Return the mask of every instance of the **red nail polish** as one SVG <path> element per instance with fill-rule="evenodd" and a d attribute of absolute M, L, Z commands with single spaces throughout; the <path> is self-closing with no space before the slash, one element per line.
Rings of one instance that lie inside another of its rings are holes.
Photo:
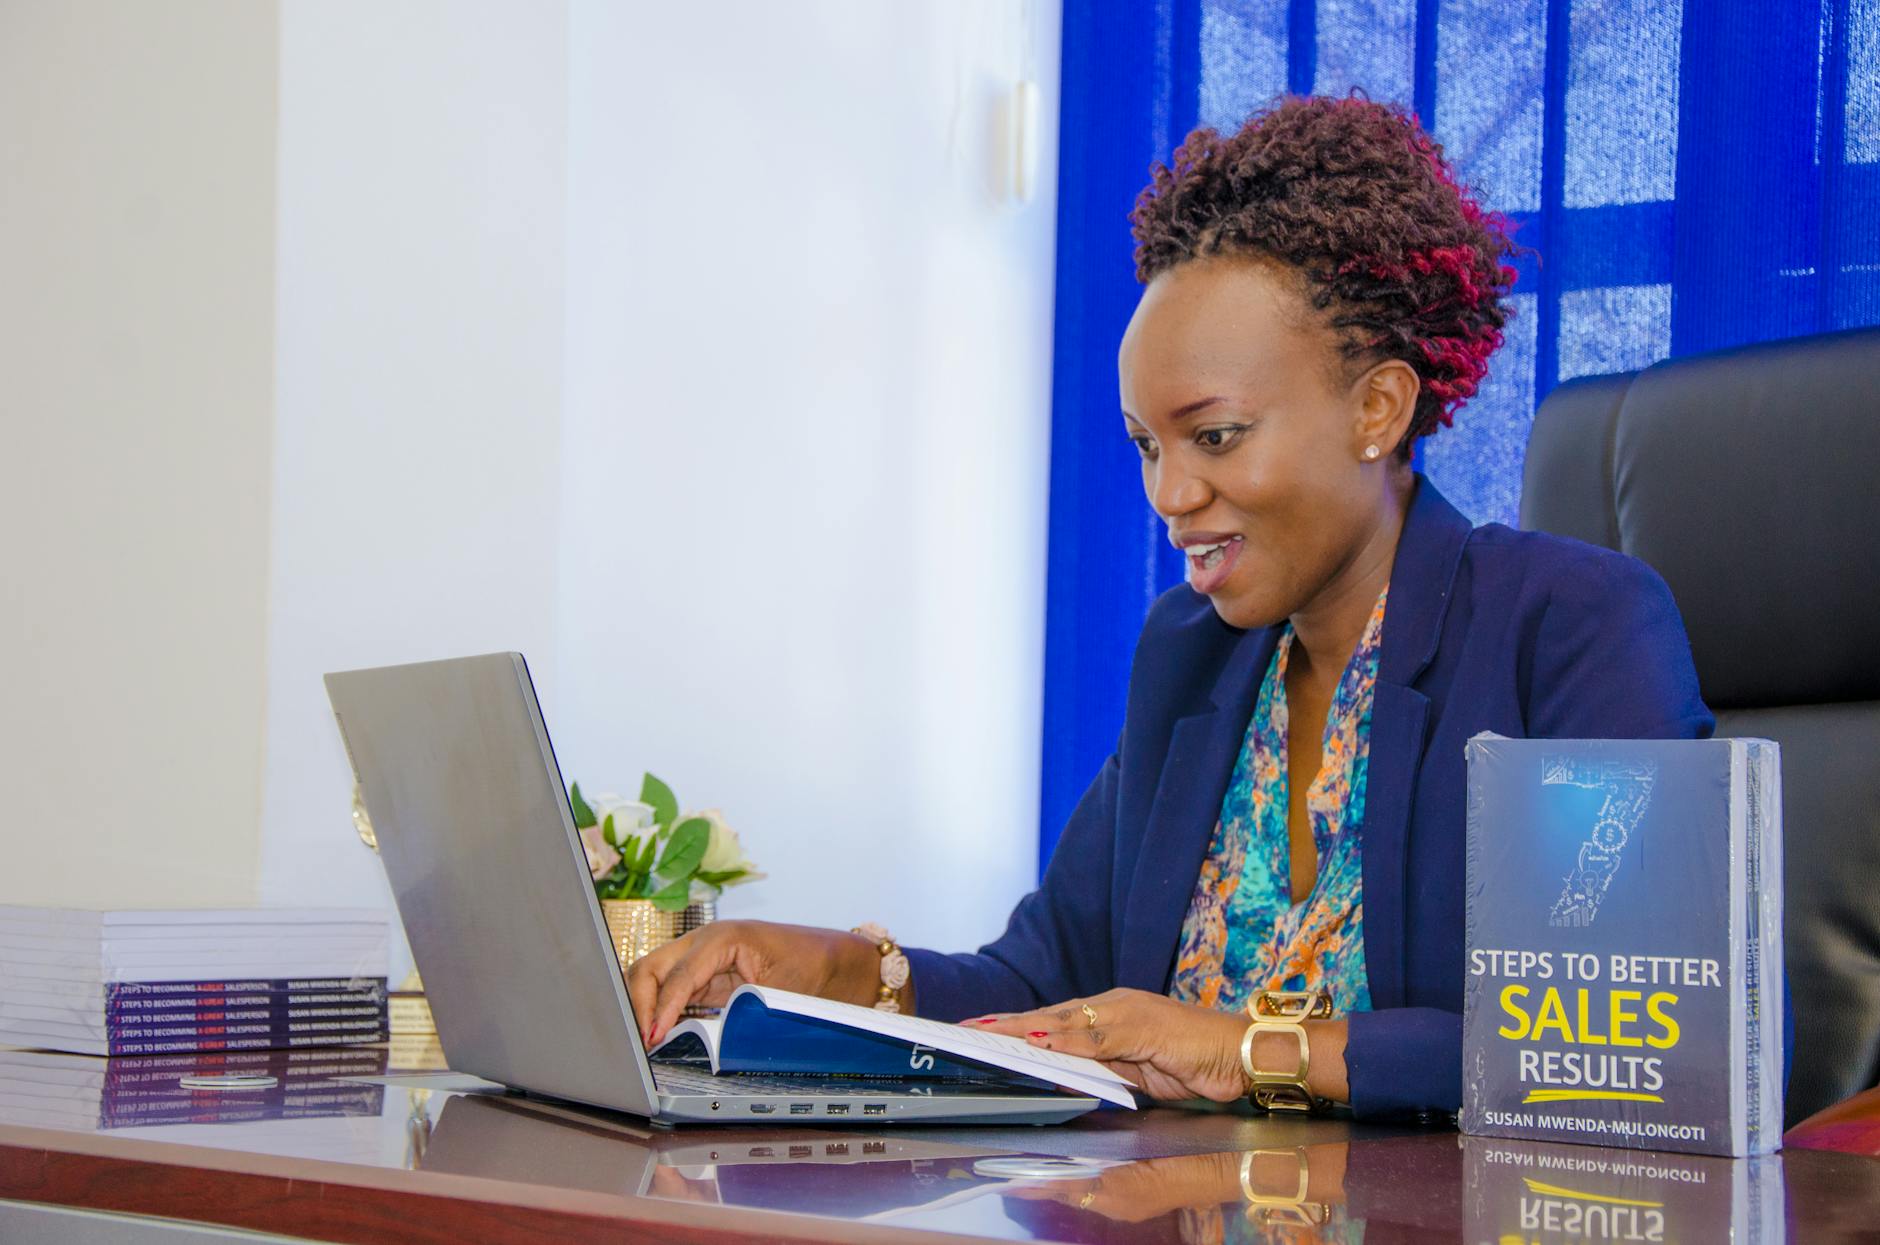
<path fill-rule="evenodd" d="M 1036 1038 L 1048 1037 L 1048 1033 L 1043 1031 L 1033 1031 L 1028 1034 L 1029 1037 Z"/>

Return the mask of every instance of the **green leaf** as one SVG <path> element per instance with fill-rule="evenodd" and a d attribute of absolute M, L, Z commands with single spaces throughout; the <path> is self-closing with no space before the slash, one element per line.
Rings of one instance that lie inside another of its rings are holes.
<path fill-rule="evenodd" d="M 741 869 L 720 871 L 701 871 L 695 875 L 697 880 L 715 886 L 721 887 L 746 876 L 747 870 Z"/>
<path fill-rule="evenodd" d="M 614 844 L 622 857 L 622 864 L 629 872 L 636 862 L 639 854 L 639 836 L 629 834 L 624 842 L 618 842 Z"/>
<path fill-rule="evenodd" d="M 655 869 L 663 877 L 672 878 L 689 877 L 696 872 L 709 844 L 711 824 L 703 818 L 692 817 L 675 826 Z"/>
<path fill-rule="evenodd" d="M 690 886 L 690 878 L 680 878 L 667 885 L 651 896 L 653 903 L 662 911 L 671 912 L 683 910 L 689 902 Z"/>
<path fill-rule="evenodd" d="M 629 879 L 629 875 L 622 865 L 617 863 L 608 873 L 595 880 L 595 885 L 598 896 L 603 899 L 614 899 L 620 897 L 623 889 Z"/>
<path fill-rule="evenodd" d="M 649 772 L 644 775 L 639 801 L 653 807 L 655 823 L 666 826 L 676 819 L 679 813 L 678 801 L 672 790 L 662 781 Z"/>
<path fill-rule="evenodd" d="M 658 844 L 655 838 L 649 835 L 642 849 L 636 836 L 629 841 L 629 851 L 623 853 L 623 865 L 628 881 L 624 891 L 624 898 L 647 898 L 651 889 L 653 863 Z"/>
<path fill-rule="evenodd" d="M 616 835 L 614 815 L 609 813 L 602 826 L 602 836 L 609 845 L 618 848 L 619 844 Z"/>
<path fill-rule="evenodd" d="M 594 826 L 597 820 L 596 816 L 580 793 L 578 782 L 571 787 L 570 800 L 573 814 L 577 828 L 582 829 Z"/>

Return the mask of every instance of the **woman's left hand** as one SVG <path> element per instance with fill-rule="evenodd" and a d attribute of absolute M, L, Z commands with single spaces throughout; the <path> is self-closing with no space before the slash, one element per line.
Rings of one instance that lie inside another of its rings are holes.
<path fill-rule="evenodd" d="M 978 1029 L 1019 1037 L 1038 1047 L 1099 1060 L 1156 1100 L 1204 1099 L 1225 1102 L 1245 1096 L 1249 1086 L 1239 1057 L 1239 1044 L 1249 1022 L 1246 1017 L 1188 1004 L 1143 990 L 1118 989 L 1033 1011 L 978 1018 L 961 1023 Z"/>

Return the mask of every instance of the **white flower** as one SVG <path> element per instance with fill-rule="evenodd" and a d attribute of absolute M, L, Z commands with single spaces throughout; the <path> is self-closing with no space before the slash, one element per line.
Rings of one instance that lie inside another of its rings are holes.
<path fill-rule="evenodd" d="M 604 826 L 609 814 L 615 819 L 615 839 L 623 841 L 627 835 L 642 832 L 653 824 L 655 813 L 651 806 L 635 800 L 627 800 L 615 793 L 605 792 L 588 800 L 589 807 L 593 811 L 598 826 Z"/>
<path fill-rule="evenodd" d="M 605 841 L 600 825 L 582 828 L 579 833 L 592 877 L 597 879 L 608 873 L 621 858 L 621 854 Z"/>
<path fill-rule="evenodd" d="M 736 833 L 727 825 L 719 809 L 711 808 L 688 815 L 705 819 L 710 824 L 710 835 L 707 848 L 699 867 L 701 873 L 725 873 L 743 870 L 744 876 L 725 884 L 732 885 L 758 880 L 763 876 L 746 856 Z"/>

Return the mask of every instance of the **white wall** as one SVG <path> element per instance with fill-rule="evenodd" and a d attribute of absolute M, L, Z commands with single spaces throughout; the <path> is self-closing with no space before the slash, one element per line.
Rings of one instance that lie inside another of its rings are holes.
<path fill-rule="evenodd" d="M 277 355 L 278 388 L 269 633 L 268 745 L 260 888 L 264 903 L 390 903 L 380 868 L 350 828 L 351 778 L 319 677 L 330 670 L 514 648 L 529 653 L 544 684 L 554 687 L 567 94 L 565 12 L 556 4 L 285 0 L 281 10 Z"/>
<path fill-rule="evenodd" d="M 273 312 L 275 9 L 238 0 L 197 0 L 157 6 L 10 0 L 0 5 L 0 554 L 0 644 L 9 671 L 0 704 L 0 902 L 238 904 L 254 902 L 260 807 Z"/>
<path fill-rule="evenodd" d="M 1043 195 L 1024 207 L 1001 201 L 1002 102 L 1021 76 L 1044 76 L 1045 151 L 1055 153 L 1057 7 L 1002 0 L 661 7 L 572 0 L 569 265 L 557 698 L 549 713 L 567 774 L 629 795 L 646 767 L 670 781 L 686 803 L 720 805 L 770 879 L 727 895 L 725 912 L 840 926 L 879 918 L 908 941 L 966 947 L 993 936 L 1035 875 L 1055 167 L 1042 161 Z"/>
<path fill-rule="evenodd" d="M 727 912 L 838 924 L 881 918 L 908 940 L 962 946 L 990 937 L 1033 876 L 1041 660 L 1058 5 L 1000 0 L 684 5 L 429 0 L 69 6 L 41 0 L 0 6 L 0 141 L 31 189 L 0 188 L 0 346 L 8 441 L 6 523 L 24 598 L 0 622 L 34 659 L 8 704 L 6 857 L 15 900 L 374 904 L 388 892 L 348 821 L 350 778 L 318 677 L 330 669 L 512 647 L 529 654 L 569 774 L 628 791 L 650 767 L 693 803 L 722 806 L 771 880 L 731 893 Z M 1025 206 L 1003 200 L 999 127 L 1006 93 L 1028 75 L 1044 87 L 1040 197 Z M 84 784 L 89 815 L 73 836 L 72 791 Z"/>

